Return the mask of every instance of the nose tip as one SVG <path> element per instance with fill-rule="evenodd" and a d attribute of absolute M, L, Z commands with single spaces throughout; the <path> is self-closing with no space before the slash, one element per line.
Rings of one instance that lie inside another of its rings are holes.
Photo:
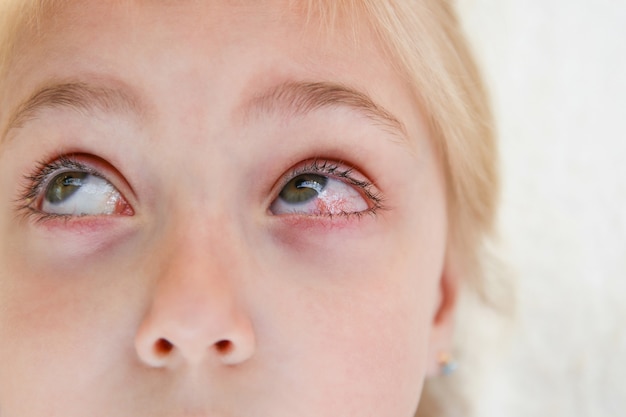
<path fill-rule="evenodd" d="M 217 311 L 211 314 L 205 307 L 204 312 L 197 312 L 196 316 L 186 320 L 176 320 L 172 317 L 166 318 L 159 314 L 157 308 L 152 310 L 142 324 L 136 336 L 135 345 L 138 356 L 143 363 L 151 367 L 171 367 L 183 363 L 192 366 L 196 366 L 206 361 L 211 361 L 227 365 L 236 365 L 244 362 L 253 356 L 255 348 L 254 333 L 250 322 L 240 314 L 220 315 Z"/>
<path fill-rule="evenodd" d="M 239 286 L 240 277 L 245 271 L 239 267 L 236 272 L 232 266 L 239 264 L 232 258 L 226 267 L 220 267 L 220 263 L 213 257 L 193 253 L 189 246 L 178 254 L 170 252 L 167 263 L 158 276 L 148 304 L 146 312 L 138 328 L 135 339 L 136 352 L 143 363 L 152 367 L 170 367 L 182 362 L 194 366 L 207 360 L 228 365 L 234 365 L 244 362 L 255 353 L 255 335 L 251 318 L 245 307 L 246 306 L 243 288 Z"/>

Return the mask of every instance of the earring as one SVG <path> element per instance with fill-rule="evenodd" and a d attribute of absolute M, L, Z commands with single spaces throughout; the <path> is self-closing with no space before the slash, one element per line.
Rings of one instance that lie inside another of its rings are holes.
<path fill-rule="evenodd" d="M 455 372 L 458 367 L 458 363 L 454 360 L 450 354 L 446 352 L 441 352 L 439 355 L 438 361 L 440 372 L 440 374 L 446 376 L 451 374 Z"/>

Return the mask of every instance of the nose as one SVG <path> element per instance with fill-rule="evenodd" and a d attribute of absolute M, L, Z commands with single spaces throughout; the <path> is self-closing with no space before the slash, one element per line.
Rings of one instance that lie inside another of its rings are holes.
<path fill-rule="evenodd" d="M 239 268 L 233 266 L 243 261 L 233 249 L 225 250 L 209 244 L 186 239 L 184 243 L 178 242 L 172 251 L 168 251 L 164 265 L 159 272 L 149 308 L 139 326 L 135 340 L 135 348 L 141 362 L 151 367 L 174 367 L 183 365 L 196 366 L 207 361 L 227 365 L 236 365 L 245 362 L 255 354 L 255 336 L 251 318 L 238 298 L 235 290 Z"/>

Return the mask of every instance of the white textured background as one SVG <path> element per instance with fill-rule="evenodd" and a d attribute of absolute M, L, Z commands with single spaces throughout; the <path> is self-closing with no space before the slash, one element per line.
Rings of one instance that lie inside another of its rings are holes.
<path fill-rule="evenodd" d="M 501 357 L 494 359 L 497 366 L 479 403 L 480 417 L 626 417 L 626 0 L 458 0 L 461 15 L 491 90 L 502 148 L 502 170 L 504 183 L 502 223 L 506 256 L 514 269 L 519 301 L 517 316 L 513 321 L 511 342 Z"/>

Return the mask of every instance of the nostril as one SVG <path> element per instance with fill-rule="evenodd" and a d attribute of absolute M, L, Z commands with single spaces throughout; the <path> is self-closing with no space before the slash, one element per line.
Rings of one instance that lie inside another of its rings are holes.
<path fill-rule="evenodd" d="M 172 351 L 173 347 L 174 347 L 172 343 L 167 340 L 163 338 L 160 338 L 155 344 L 154 349 L 155 353 L 158 357 L 162 357 L 167 355 Z"/>
<path fill-rule="evenodd" d="M 214 344 L 216 348 L 219 353 L 224 354 L 229 353 L 232 349 L 232 344 L 230 341 L 226 340 L 221 340 Z"/>

